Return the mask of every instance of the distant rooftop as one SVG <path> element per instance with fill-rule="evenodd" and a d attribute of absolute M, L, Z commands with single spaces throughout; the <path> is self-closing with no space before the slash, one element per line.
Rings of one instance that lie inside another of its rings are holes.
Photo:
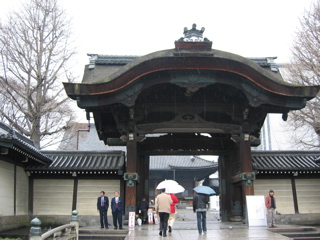
<path fill-rule="evenodd" d="M 262 174 L 289 174 L 293 173 L 298 172 L 302 174 L 320 174 L 320 166 L 319 161 L 320 155 L 320 151 L 252 151 L 253 169 L 258 171 Z"/>
<path fill-rule="evenodd" d="M 24 155 L 27 159 L 22 161 L 26 162 L 30 160 L 31 161 L 35 161 L 39 163 L 43 164 L 51 162 L 50 158 L 43 154 L 36 148 L 34 143 L 32 140 L 16 131 L 13 128 L 2 122 L 0 122 L 0 147 L 2 147 L 5 149 L 10 149 L 14 152 Z M 2 153 L 2 155 L 5 155 L 9 153 L 7 153 Z"/>

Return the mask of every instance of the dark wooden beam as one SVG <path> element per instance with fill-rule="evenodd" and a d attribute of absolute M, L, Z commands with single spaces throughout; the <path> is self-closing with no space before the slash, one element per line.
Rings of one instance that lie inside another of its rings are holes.
<path fill-rule="evenodd" d="M 293 176 L 291 179 L 291 183 L 292 189 L 293 199 L 295 214 L 299 214 L 298 200 L 297 195 L 296 186 L 295 179 Z"/>
<path fill-rule="evenodd" d="M 17 200 L 17 166 L 18 165 L 14 164 L 14 191 L 13 189 L 14 193 L 13 203 L 14 209 L 14 216 L 16 216 Z"/>
<path fill-rule="evenodd" d="M 126 146 L 126 142 L 121 140 L 120 138 L 107 138 L 107 145 L 110 146 Z"/>
<path fill-rule="evenodd" d="M 73 196 L 72 207 L 71 211 L 76 210 L 77 210 L 77 203 L 78 187 L 78 179 L 76 178 L 74 179 L 73 192 Z"/>
<path fill-rule="evenodd" d="M 198 154 L 205 155 L 222 155 L 230 153 L 230 150 L 210 150 L 206 151 L 194 150 L 193 151 L 189 150 L 181 150 L 183 151 L 177 150 L 165 150 L 161 151 L 145 150 L 141 150 L 140 153 L 142 154 L 154 156 L 160 156 L 181 155 L 191 155 L 189 156 L 196 155 L 200 155 Z"/>
<path fill-rule="evenodd" d="M 34 181 L 33 177 L 29 177 L 29 186 L 28 203 L 28 215 L 31 216 L 33 215 L 33 207 L 34 201 L 33 203 L 34 197 Z"/>

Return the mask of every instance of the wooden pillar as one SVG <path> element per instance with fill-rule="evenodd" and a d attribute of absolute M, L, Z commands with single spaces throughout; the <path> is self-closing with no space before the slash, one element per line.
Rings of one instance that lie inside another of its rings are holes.
<path fill-rule="evenodd" d="M 28 215 L 31 216 L 33 215 L 33 209 L 34 193 L 34 181 L 33 177 L 30 176 L 29 179 L 29 184 L 28 201 Z"/>
<path fill-rule="evenodd" d="M 125 178 L 127 178 L 125 187 L 125 212 L 126 220 L 128 217 L 128 213 L 133 211 L 136 212 L 136 206 L 137 186 L 137 182 L 134 180 L 129 180 L 130 176 L 135 176 L 137 173 L 138 156 L 137 153 L 137 142 L 135 141 L 127 141 L 127 162 Z"/>
<path fill-rule="evenodd" d="M 296 185 L 294 176 L 293 175 L 291 179 L 291 183 L 292 189 L 293 199 L 295 214 L 299 214 L 298 200 L 297 196 Z"/>
<path fill-rule="evenodd" d="M 144 180 L 145 178 L 144 185 L 144 196 L 145 196 L 147 201 L 149 202 L 149 171 L 150 161 L 150 157 L 149 155 L 145 155 L 144 158 L 144 168 L 142 170 L 144 173 Z"/>
<path fill-rule="evenodd" d="M 14 216 L 16 216 L 17 204 L 17 166 L 18 165 L 14 164 L 14 187 L 13 192 L 14 190 L 13 194 L 14 196 L 13 203 L 13 208 Z"/>
<path fill-rule="evenodd" d="M 241 138 L 240 145 L 240 161 L 242 168 L 242 172 L 247 173 L 252 173 L 253 171 L 252 165 L 251 146 L 251 142 L 249 141 L 245 141 L 244 138 Z M 243 189 L 245 195 L 253 195 L 254 193 L 253 182 L 251 185 L 247 185 L 246 182 L 247 181 L 243 181 L 245 187 Z"/>
<path fill-rule="evenodd" d="M 143 197 L 146 197 L 147 202 L 149 199 L 149 159 L 149 155 L 139 155 L 138 170 L 139 178 L 139 182 L 137 185 L 137 200 L 138 202 L 142 201 Z"/>
<path fill-rule="evenodd" d="M 231 209 L 231 198 L 232 188 L 231 190 L 232 185 L 230 179 L 231 181 L 231 172 L 229 168 L 230 168 L 231 164 L 231 159 L 229 155 L 224 155 L 226 156 L 220 156 L 219 159 L 219 178 L 220 184 L 219 182 L 220 200 L 219 198 L 220 204 L 220 218 L 222 222 L 227 222 L 230 217 Z"/>
<path fill-rule="evenodd" d="M 251 146 L 250 136 L 248 133 L 242 132 L 240 136 L 240 157 L 239 155 L 240 159 L 242 173 L 242 183 L 241 181 L 242 189 L 242 196 L 243 212 L 243 216 L 246 221 L 247 221 L 247 213 L 246 196 L 249 195 L 254 195 L 254 186 L 253 182 L 254 178 L 252 165 Z M 252 178 L 252 180 L 249 179 Z"/>
<path fill-rule="evenodd" d="M 73 195 L 72 208 L 71 213 L 73 210 L 77 210 L 77 205 L 78 189 L 78 178 L 75 178 L 74 180 L 73 191 Z"/>

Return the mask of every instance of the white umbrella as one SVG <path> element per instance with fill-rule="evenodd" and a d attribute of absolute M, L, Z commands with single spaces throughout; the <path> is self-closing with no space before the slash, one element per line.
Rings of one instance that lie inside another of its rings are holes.
<path fill-rule="evenodd" d="M 157 189 L 163 189 L 169 187 L 173 185 L 178 185 L 178 183 L 176 181 L 172 180 L 165 180 L 161 182 L 160 182 L 156 188 Z"/>
<path fill-rule="evenodd" d="M 174 194 L 181 193 L 185 191 L 185 188 L 183 186 L 179 185 L 172 185 L 166 188 L 166 193 L 170 193 Z"/>

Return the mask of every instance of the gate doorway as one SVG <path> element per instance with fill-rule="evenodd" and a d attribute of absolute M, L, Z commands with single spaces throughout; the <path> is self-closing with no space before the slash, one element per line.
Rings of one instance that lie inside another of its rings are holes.
<path fill-rule="evenodd" d="M 260 130 L 268 113 L 280 113 L 285 121 L 289 111 L 303 108 L 308 100 L 314 98 L 319 90 L 319 86 L 297 86 L 284 82 L 274 61 L 275 58 L 246 58 L 230 53 L 212 49 L 212 42 L 202 36 L 204 29 L 198 30 L 194 24 L 192 29 L 184 29 L 184 36 L 175 42 L 175 48 L 151 53 L 145 56 L 114 56 L 91 54 L 90 64 L 86 66 L 82 83 L 64 83 L 65 89 L 69 97 L 77 101 L 79 107 L 93 114 L 98 135 L 105 144 L 116 146 L 126 146 L 127 156 L 125 198 L 126 212 L 135 211 L 138 196 L 146 190 L 144 183 L 148 177 L 148 170 L 151 155 L 219 155 L 221 221 L 228 221 L 232 215 L 232 211 L 235 205 L 245 214 L 246 203 L 245 196 L 254 194 L 254 184 L 255 174 L 252 169 L 251 146 L 258 146 L 260 142 Z M 158 137 L 148 137 L 149 134 L 166 134 Z"/>

